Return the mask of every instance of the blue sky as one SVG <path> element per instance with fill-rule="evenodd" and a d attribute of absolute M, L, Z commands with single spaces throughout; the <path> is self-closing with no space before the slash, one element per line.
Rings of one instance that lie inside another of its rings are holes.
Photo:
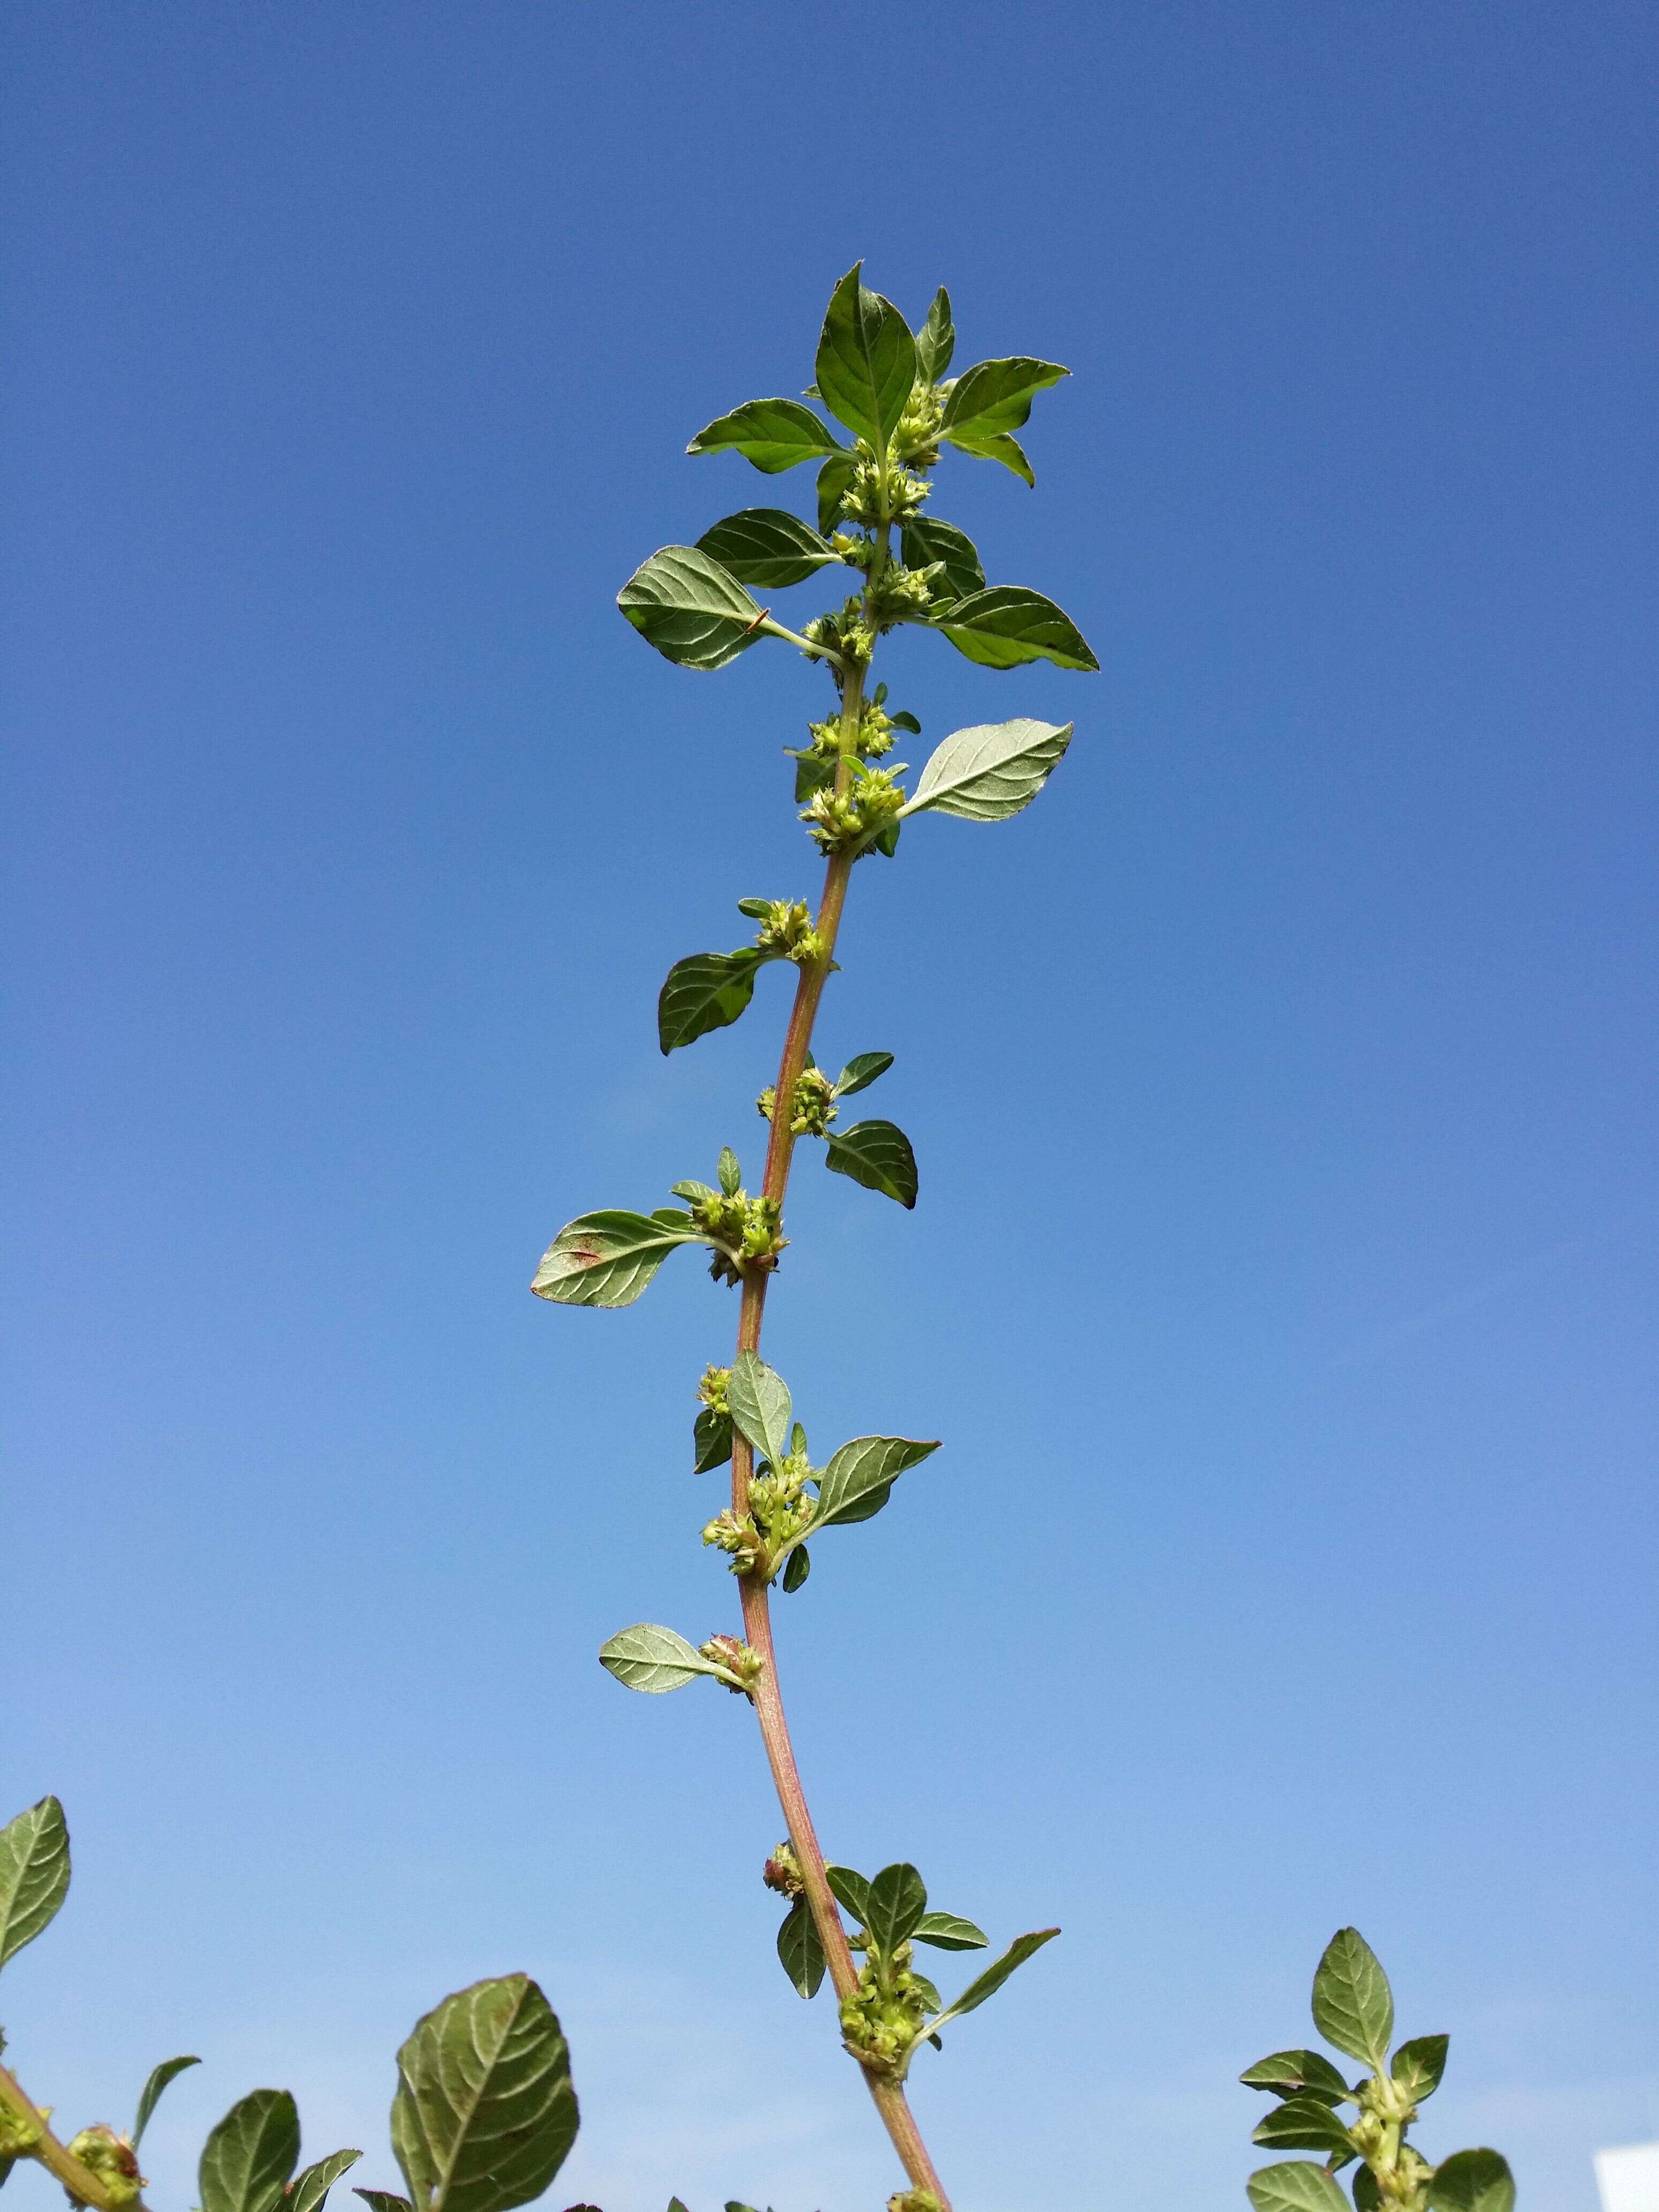
<path fill-rule="evenodd" d="M 823 684 L 781 646 L 713 678 L 674 670 L 627 632 L 616 588 L 655 546 L 753 502 L 806 503 L 686 438 L 712 415 L 805 380 L 833 283 L 863 255 L 872 280 L 916 315 L 942 281 L 962 359 L 1029 350 L 1072 366 L 1038 402 L 1035 489 L 949 460 L 935 500 L 985 550 L 993 576 L 1049 592 L 1103 664 L 994 675 L 908 635 L 888 657 L 930 745 L 951 728 L 1030 713 L 1079 734 L 1039 805 L 1006 828 L 929 820 L 857 872 L 823 1055 L 881 1048 L 922 1168 L 914 1216 L 809 1162 L 768 1333 L 817 1443 L 871 1430 L 941 1435 L 946 1447 L 781 1611 L 787 1693 L 831 1850 L 866 1867 L 907 1856 L 997 1938 L 1057 1920 L 1065 1937 L 918 2069 L 915 2100 L 961 2212 L 1239 2203 L 1258 2106 L 1231 2085 L 1262 2051 L 1302 2039 L 1313 1964 L 1339 1923 L 1357 1922 L 1392 1971 L 1408 2032 L 1451 2030 L 1427 2146 L 1492 2140 L 1514 2160 L 1525 2205 L 1589 2212 L 1593 2146 L 1656 2135 L 1652 20 L 1633 5 L 29 5 L 13 9 L 3 161 L 10 1352 L 2 1665 L 5 1808 L 63 1796 L 76 1839 L 69 1908 L 7 1972 L 11 2058 L 71 2123 L 121 2118 L 155 2058 L 192 2051 L 146 2147 L 153 2203 L 193 2202 L 208 2122 L 248 2087 L 292 2086 L 313 2151 L 363 2144 L 387 2186 L 392 2053 L 447 1989 L 521 1966 L 544 1980 L 570 2033 L 586 2120 L 553 2200 L 705 2212 L 728 2196 L 806 2212 L 878 2203 L 895 2175 L 826 2007 L 793 1996 L 759 1864 L 781 1830 L 744 1713 L 714 1690 L 626 1698 L 593 1663 L 601 1638 L 639 1619 L 730 1624 L 731 1586 L 696 1541 L 714 1479 L 687 1474 L 691 1389 L 735 1310 L 687 1261 L 623 1315 L 550 1310 L 526 1295 L 538 1255 L 570 1216 L 758 1152 L 785 987 L 775 973 L 738 1027 L 663 1060 L 654 995 L 681 955 L 740 941 L 744 894 L 793 894 L 817 878 L 778 752 L 821 709 Z"/>

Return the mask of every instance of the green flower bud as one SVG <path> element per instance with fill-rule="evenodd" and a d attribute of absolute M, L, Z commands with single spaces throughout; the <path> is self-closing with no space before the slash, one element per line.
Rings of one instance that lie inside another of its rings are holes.
<path fill-rule="evenodd" d="M 100 2179 L 108 2203 L 119 2207 L 136 2201 L 146 2184 L 139 2172 L 137 2154 L 131 2142 L 106 2125 L 100 2124 L 82 2130 L 65 2146 L 70 2154 Z"/>
<path fill-rule="evenodd" d="M 768 1887 L 781 1894 L 792 1899 L 804 1894 L 805 1885 L 799 1863 L 791 1844 L 786 1840 L 779 1844 L 765 1863 L 763 1878 Z"/>
<path fill-rule="evenodd" d="M 730 1411 L 727 1394 L 732 1368 L 708 1364 L 698 1385 L 696 1395 L 701 1403 L 717 1416 L 729 1418 Z"/>
<path fill-rule="evenodd" d="M 759 1654 L 745 1643 L 729 1635 L 717 1634 L 699 1647 L 701 1656 L 738 1676 L 738 1693 L 745 1693 L 763 1670 L 764 1663 Z"/>

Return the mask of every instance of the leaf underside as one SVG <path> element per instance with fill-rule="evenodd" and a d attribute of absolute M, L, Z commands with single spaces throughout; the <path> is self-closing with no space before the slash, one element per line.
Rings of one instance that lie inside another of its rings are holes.
<path fill-rule="evenodd" d="M 539 2196 L 559 2170 L 576 2136 L 579 2118 L 567 2046 L 556 2018 L 537 1984 L 522 1973 L 481 1982 L 447 1998 L 418 2023 L 398 2054 L 398 2084 L 392 2112 L 392 2140 L 416 2212 L 506 2212 Z"/>

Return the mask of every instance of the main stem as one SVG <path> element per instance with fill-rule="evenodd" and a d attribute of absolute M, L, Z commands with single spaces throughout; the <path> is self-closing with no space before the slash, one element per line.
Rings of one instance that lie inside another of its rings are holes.
<path fill-rule="evenodd" d="M 46 2166 L 63 2185 L 73 2203 L 98 2209 L 98 2212 L 146 2212 L 141 2197 L 115 2198 L 102 2178 L 84 2164 L 55 2137 L 17 2080 L 3 2065 L 0 2065 L 0 2108 L 9 2112 L 14 2118 L 41 2130 L 37 2141 L 20 2155 L 32 2157 Z"/>

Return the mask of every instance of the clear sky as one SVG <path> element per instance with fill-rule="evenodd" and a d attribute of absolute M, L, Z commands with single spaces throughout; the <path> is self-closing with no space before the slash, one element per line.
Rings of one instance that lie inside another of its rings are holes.
<path fill-rule="evenodd" d="M 147 2068 L 175 2050 L 207 2062 L 171 2092 L 146 2148 L 154 2203 L 192 2203 L 207 2124 L 257 2083 L 292 2086 L 313 2151 L 366 2146 L 359 2178 L 389 2186 L 392 2053 L 447 1989 L 522 1966 L 565 2018 L 587 2118 L 555 2203 L 870 2212 L 894 2172 L 826 2002 L 792 1994 L 759 1873 L 781 1831 L 744 1711 L 714 1688 L 627 1697 L 594 1662 L 605 1635 L 641 1618 L 704 1634 L 735 1618 L 732 1586 L 696 1541 L 719 1480 L 690 1474 L 691 1389 L 735 1312 L 691 1260 L 620 1315 L 559 1311 L 526 1292 L 560 1224 L 595 1206 L 652 1206 L 730 1139 L 752 1164 L 786 986 L 775 973 L 743 1024 L 664 1060 L 654 997 L 676 957 L 744 934 L 733 902 L 815 884 L 789 800 L 790 744 L 827 693 L 775 645 L 715 677 L 678 671 L 618 617 L 614 594 L 644 554 L 742 505 L 806 506 L 734 457 L 691 461 L 685 441 L 738 401 L 799 390 L 834 280 L 856 258 L 913 315 L 951 287 L 960 359 L 1035 352 L 1076 373 L 1035 415 L 1035 492 L 986 464 L 946 460 L 938 510 L 972 531 L 995 579 L 1048 591 L 1103 664 L 999 675 L 910 634 L 890 654 L 927 743 L 987 719 L 1077 718 L 1071 754 L 1038 805 L 1000 829 L 928 820 L 857 872 L 823 1055 L 898 1055 L 872 1107 L 908 1129 L 922 1200 L 913 1216 L 808 1163 L 768 1342 L 819 1443 L 873 1429 L 947 1446 L 780 1612 L 801 1757 L 834 1855 L 909 1857 L 999 1940 L 1057 1921 L 1065 1936 L 948 2042 L 915 2097 L 963 2212 L 1240 2204 L 1258 2106 L 1233 2077 L 1308 2030 L 1305 1995 L 1321 1947 L 1354 1921 L 1393 1972 L 1407 2031 L 1454 2033 L 1426 2144 L 1509 2151 L 1536 2212 L 1589 2212 L 1597 2145 L 1656 2135 L 1652 17 L 1636 4 L 143 5 L 21 3 L 8 11 L 3 164 L 9 1467 L 0 1644 L 4 1811 L 52 1790 L 78 1852 L 71 1902 L 8 1976 L 0 2014 L 33 2092 L 74 2123 L 125 2117 Z M 45 2183 L 15 2181 L 18 2212 L 46 2212 Z"/>

